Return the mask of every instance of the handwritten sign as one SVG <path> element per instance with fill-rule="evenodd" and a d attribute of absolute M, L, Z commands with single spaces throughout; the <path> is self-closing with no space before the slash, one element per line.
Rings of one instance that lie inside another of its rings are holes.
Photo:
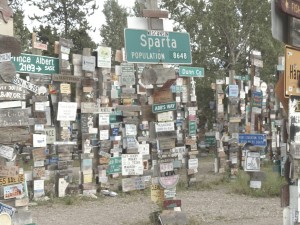
<path fill-rule="evenodd" d="M 197 169 L 198 167 L 198 158 L 194 158 L 196 159 L 189 159 L 188 162 L 188 168 L 191 169 Z"/>
<path fill-rule="evenodd" d="M 122 174 L 123 176 L 130 175 L 142 175 L 143 173 L 143 159 L 141 154 L 122 154 Z"/>
<path fill-rule="evenodd" d="M 2 145 L 0 145 L 0 156 L 10 160 L 12 160 L 14 153 L 13 155 L 14 151 L 14 148 L 8 146 Z"/>
<path fill-rule="evenodd" d="M 44 148 L 35 148 L 37 149 L 33 149 L 32 152 L 33 157 L 34 161 L 44 160 L 46 157 L 46 153 Z"/>
<path fill-rule="evenodd" d="M 158 132 L 173 131 L 175 130 L 174 122 L 159 122 L 161 123 L 156 123 L 155 126 L 155 131 Z"/>
<path fill-rule="evenodd" d="M 105 126 L 110 124 L 109 115 L 110 114 L 99 114 L 99 126 Z"/>
<path fill-rule="evenodd" d="M 76 119 L 77 107 L 77 103 L 75 102 L 60 102 L 58 103 L 58 107 L 57 120 L 60 121 L 75 121 Z"/>
<path fill-rule="evenodd" d="M 137 134 L 137 128 L 135 124 L 125 124 L 125 130 L 126 136 L 136 136 Z"/>
<path fill-rule="evenodd" d="M 97 56 L 97 67 L 111 68 L 111 48 L 109 47 L 100 46 L 98 47 Z"/>
<path fill-rule="evenodd" d="M 164 189 L 158 184 L 152 184 L 151 187 L 151 201 L 152 201 L 158 204 L 163 202 L 164 196 Z"/>

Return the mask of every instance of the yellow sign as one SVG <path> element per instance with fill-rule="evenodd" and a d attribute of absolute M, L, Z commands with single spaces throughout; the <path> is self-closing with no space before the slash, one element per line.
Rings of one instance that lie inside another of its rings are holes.
<path fill-rule="evenodd" d="M 23 183 L 24 181 L 24 176 L 23 174 L 19 174 L 21 175 L 10 177 L 1 177 L 0 180 L 0 186 L 2 186 L 14 184 Z"/>
<path fill-rule="evenodd" d="M 158 184 L 152 184 L 151 187 L 151 201 L 152 201 L 158 204 L 158 205 L 163 203 L 164 198 L 164 189 Z"/>
<path fill-rule="evenodd" d="M 291 95 L 300 96 L 300 49 L 295 48 L 290 46 L 286 46 L 285 51 L 285 77 L 284 81 L 285 93 L 285 97 L 287 97 Z"/>

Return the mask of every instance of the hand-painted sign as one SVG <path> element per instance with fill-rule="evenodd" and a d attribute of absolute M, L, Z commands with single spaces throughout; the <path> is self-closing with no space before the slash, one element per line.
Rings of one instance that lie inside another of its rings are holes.
<path fill-rule="evenodd" d="M 29 117 L 28 110 L 26 109 L 0 109 L 0 127 L 22 126 L 28 126 L 29 124 Z"/>
<path fill-rule="evenodd" d="M 143 173 L 143 159 L 141 154 L 122 154 L 122 174 L 123 176 L 130 175 L 142 175 Z"/>
<path fill-rule="evenodd" d="M 14 82 L 14 84 L 24 88 L 35 93 L 38 93 L 39 88 L 38 86 L 27 81 L 18 77 L 14 77 L 12 81 L 13 84 Z"/>
<path fill-rule="evenodd" d="M 263 147 L 267 146 L 266 134 L 239 134 L 239 136 L 238 140 L 239 144 L 247 143 L 251 143 L 255 146 Z"/>
<path fill-rule="evenodd" d="M 106 171 L 107 174 L 112 174 L 121 173 L 122 171 L 121 162 L 122 164 L 122 158 L 120 157 L 111 157 L 108 165 L 108 169 Z"/>
<path fill-rule="evenodd" d="M 39 74 L 50 75 L 56 73 L 56 75 L 59 71 L 59 59 L 57 58 L 42 56 L 22 53 L 20 56 L 16 57 L 12 57 L 11 61 L 12 61 L 16 68 L 16 71 L 20 73 L 34 73 Z"/>
<path fill-rule="evenodd" d="M 10 177 L 1 177 L 0 180 L 0 186 L 10 185 L 12 184 L 23 183 L 24 181 L 24 176 L 23 174 L 19 174 L 21 175 Z"/>
<path fill-rule="evenodd" d="M 191 64 L 192 62 L 190 42 L 190 38 L 188 33 L 170 32 L 166 31 L 152 30 L 145 30 L 125 29 L 125 46 L 126 58 L 128 62 L 137 63 L 151 63 L 186 64 Z"/>
<path fill-rule="evenodd" d="M 156 123 L 155 126 L 155 131 L 158 132 L 173 131 L 175 130 L 175 127 L 174 122 L 158 122 L 160 123 Z"/>
<path fill-rule="evenodd" d="M 75 121 L 76 119 L 77 107 L 77 103 L 75 102 L 59 102 L 58 105 L 57 120 L 60 121 Z"/>
<path fill-rule="evenodd" d="M 0 165 L 0 176 L 7 177 L 12 177 L 18 175 L 19 169 L 19 167 L 15 166 L 6 166 Z"/>

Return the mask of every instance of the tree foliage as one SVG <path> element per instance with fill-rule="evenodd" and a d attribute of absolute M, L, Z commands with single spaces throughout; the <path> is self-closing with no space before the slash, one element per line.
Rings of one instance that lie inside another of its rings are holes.
<path fill-rule="evenodd" d="M 100 34 L 102 38 L 102 43 L 107 46 L 112 48 L 112 58 L 114 59 L 115 54 L 115 50 L 121 49 L 124 45 L 124 28 L 126 28 L 127 24 L 127 18 L 128 14 L 125 8 L 120 6 L 116 0 L 106 0 L 104 4 L 103 13 L 105 16 L 106 25 L 105 23 L 100 29 Z"/>
<path fill-rule="evenodd" d="M 34 15 L 30 17 L 32 20 L 36 20 L 42 24 L 52 27 L 57 29 L 59 34 L 65 38 L 70 39 L 80 38 L 78 34 L 73 31 L 84 29 L 88 31 L 92 29 L 87 20 L 87 17 L 92 15 L 97 8 L 95 0 L 27 0 L 30 4 L 36 7 L 44 13 L 44 15 Z"/>
<path fill-rule="evenodd" d="M 223 78 L 227 74 L 229 70 L 235 70 L 236 74 L 246 75 L 251 63 L 250 54 L 252 50 L 256 50 L 261 51 L 264 63 L 264 67 L 260 72 L 261 78 L 266 81 L 271 80 L 272 76 L 275 72 L 275 67 L 279 55 L 283 55 L 283 45 L 274 39 L 271 34 L 271 8 L 270 1 L 266 0 L 226 0 L 162 0 L 161 7 L 168 10 L 171 18 L 175 21 L 175 29 L 182 32 L 188 32 L 190 35 L 192 48 L 193 66 L 200 66 L 205 68 L 205 78 L 202 78 L 200 82 L 197 82 L 198 89 L 197 89 L 199 105 L 208 107 L 209 102 L 214 98 L 211 91 L 208 91 L 207 87 L 218 78 Z"/>
<path fill-rule="evenodd" d="M 21 43 L 22 52 L 26 52 L 30 49 L 28 47 L 30 43 L 31 37 L 30 31 L 29 30 L 24 23 L 24 18 L 25 18 L 23 6 L 23 0 L 13 0 L 9 2 L 9 6 L 12 8 L 14 13 L 13 16 L 14 35 Z"/>

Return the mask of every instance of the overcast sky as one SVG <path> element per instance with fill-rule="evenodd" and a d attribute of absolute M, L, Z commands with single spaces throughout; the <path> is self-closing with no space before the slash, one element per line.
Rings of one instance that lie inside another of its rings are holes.
<path fill-rule="evenodd" d="M 94 32 L 90 32 L 90 34 L 93 40 L 98 44 L 101 42 L 100 32 L 99 30 L 101 26 L 101 25 L 105 23 L 105 18 L 102 12 L 103 8 L 104 0 L 97 0 L 96 2 L 99 7 L 95 14 L 89 18 L 88 19 L 90 23 L 91 26 L 96 27 L 96 31 Z M 135 0 L 118 0 L 119 5 L 120 5 L 127 8 L 132 8 L 134 5 Z M 31 32 L 33 30 L 31 29 L 35 26 L 37 26 L 39 25 L 34 22 L 29 20 L 27 16 L 26 18 L 25 19 L 25 23 L 29 28 Z M 26 11 L 31 12 L 32 12 L 32 10 L 26 10 L 27 9 L 28 9 L 28 6 L 25 6 L 25 14 L 26 16 Z"/>

